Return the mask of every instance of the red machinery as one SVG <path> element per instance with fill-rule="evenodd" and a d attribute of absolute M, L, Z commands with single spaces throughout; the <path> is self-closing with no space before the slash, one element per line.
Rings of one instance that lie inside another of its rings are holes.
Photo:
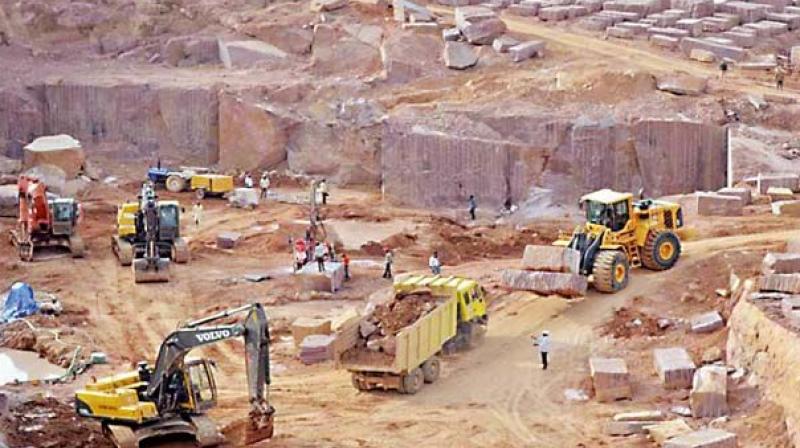
<path fill-rule="evenodd" d="M 48 194 L 46 185 L 34 178 L 26 176 L 20 176 L 18 180 L 19 206 L 19 215 L 17 229 L 11 230 L 10 237 L 11 243 L 18 248 L 20 259 L 24 261 L 32 261 L 35 248 L 53 246 L 64 246 L 68 248 L 74 257 L 82 257 L 84 252 L 84 242 L 77 233 L 77 226 L 80 215 L 80 207 L 77 201 L 71 198 L 61 198 Z"/>

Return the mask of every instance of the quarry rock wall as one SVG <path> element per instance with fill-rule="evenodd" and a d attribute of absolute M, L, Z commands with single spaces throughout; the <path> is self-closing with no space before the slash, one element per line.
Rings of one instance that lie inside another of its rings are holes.
<path fill-rule="evenodd" d="M 790 329 L 768 316 L 763 309 L 742 297 L 735 307 L 728 321 L 729 331 L 727 346 L 728 362 L 737 367 L 742 367 L 753 374 L 757 383 L 764 392 L 767 398 L 783 407 L 788 434 L 794 446 L 800 446 L 800 404 L 795 393 L 786 393 L 800 390 L 800 333 Z"/>

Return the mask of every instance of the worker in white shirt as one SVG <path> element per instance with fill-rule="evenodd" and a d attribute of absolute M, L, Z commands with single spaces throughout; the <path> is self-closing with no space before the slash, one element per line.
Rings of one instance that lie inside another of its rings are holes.
<path fill-rule="evenodd" d="M 436 251 L 435 250 L 429 259 L 429 267 L 431 270 L 432 274 L 436 275 L 440 275 L 441 273 L 441 263 L 438 257 L 438 252 Z"/>
<path fill-rule="evenodd" d="M 549 331 L 545 330 L 541 334 L 537 339 L 535 335 L 530 335 L 534 346 L 538 347 L 538 350 L 540 354 L 542 365 L 542 369 L 546 370 L 548 366 L 548 357 L 550 349 Z"/>

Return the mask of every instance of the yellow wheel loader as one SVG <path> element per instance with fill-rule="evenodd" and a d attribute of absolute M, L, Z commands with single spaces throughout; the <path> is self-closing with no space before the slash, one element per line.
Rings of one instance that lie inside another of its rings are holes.
<path fill-rule="evenodd" d="M 155 366 L 151 367 L 141 361 L 137 370 L 101 379 L 87 385 L 75 394 L 76 413 L 80 416 L 100 420 L 103 431 L 118 448 L 133 448 L 177 437 L 190 437 L 201 447 L 217 446 L 225 441 L 216 424 L 205 414 L 216 405 L 218 394 L 214 375 L 215 363 L 208 359 L 189 360 L 185 357 L 194 348 L 240 337 L 244 339 L 248 389 L 251 408 L 242 440 L 230 441 L 236 447 L 272 437 L 274 408 L 270 405 L 268 391 L 270 382 L 269 359 L 269 331 L 266 313 L 260 304 L 251 304 L 215 314 L 183 325 L 168 336 L 161 345 Z M 228 321 L 231 316 L 246 313 L 245 321 L 231 324 L 208 325 L 217 320 Z"/>
<path fill-rule="evenodd" d="M 681 206 L 670 202 L 647 199 L 636 201 L 631 193 L 621 193 L 606 189 L 584 195 L 579 202 L 586 215 L 586 223 L 580 226 L 571 234 L 561 234 L 554 245 L 569 247 L 580 252 L 580 273 L 589 277 L 595 289 L 602 292 L 612 293 L 627 287 L 630 268 L 643 267 L 653 270 L 664 270 L 672 268 L 679 259 L 681 252 L 681 243 L 678 234 L 684 224 Z"/>
<path fill-rule="evenodd" d="M 180 219 L 181 207 L 177 201 L 160 201 L 151 187 L 144 185 L 138 201 L 125 202 L 118 208 L 116 234 L 112 236 L 112 250 L 122 266 L 132 265 L 135 283 L 169 281 L 170 269 L 170 261 L 186 264 L 189 260 L 189 251 L 188 244 L 180 235 Z"/>

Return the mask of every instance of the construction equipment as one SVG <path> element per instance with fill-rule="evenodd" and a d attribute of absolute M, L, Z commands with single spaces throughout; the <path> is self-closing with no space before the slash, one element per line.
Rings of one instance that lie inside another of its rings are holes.
<path fill-rule="evenodd" d="M 167 168 L 163 168 L 160 166 L 148 169 L 148 179 L 156 185 L 165 187 L 168 191 L 176 193 L 190 190 L 195 191 L 197 199 L 202 199 L 208 196 L 222 196 L 234 190 L 233 176 L 211 173 L 208 168 L 196 167 L 183 167 L 179 170 L 174 170 Z"/>
<path fill-rule="evenodd" d="M 251 408 L 243 439 L 234 443 L 236 447 L 272 437 L 274 408 L 270 405 L 268 392 L 270 381 L 269 358 L 269 331 L 267 317 L 262 305 L 256 303 L 224 311 L 180 326 L 163 341 L 154 367 L 144 362 L 139 363 L 138 370 L 100 379 L 75 392 L 75 405 L 78 416 L 100 419 L 104 433 L 120 448 L 135 448 L 146 442 L 153 442 L 163 438 L 181 436 L 194 438 L 200 447 L 215 446 L 225 441 L 216 424 L 205 414 L 217 404 L 218 393 L 214 374 L 215 362 L 209 359 L 184 359 L 194 348 L 240 337 L 244 339 L 249 400 Z M 232 317 L 246 312 L 246 318 L 229 324 L 208 325 L 216 321 L 229 321 Z"/>
<path fill-rule="evenodd" d="M 453 353 L 457 349 L 468 347 L 486 330 L 488 319 L 485 292 L 478 282 L 469 278 L 417 275 L 399 279 L 393 286 L 396 295 L 424 289 L 441 298 L 437 306 L 393 336 L 395 349 L 390 361 L 386 362 L 375 356 L 359 357 L 354 349 L 361 323 L 345 329 L 355 335 L 342 335 L 336 340 L 353 341 L 353 346 L 340 348 L 339 366 L 352 373 L 352 383 L 358 390 L 393 389 L 406 394 L 416 394 L 425 383 L 433 383 L 438 379 L 441 366 L 440 355 Z"/>
<path fill-rule="evenodd" d="M 180 263 L 189 262 L 189 251 L 188 244 L 180 235 L 180 219 L 181 207 L 177 201 L 160 201 L 150 186 L 145 184 L 136 202 L 125 202 L 118 208 L 117 219 L 117 232 L 112 237 L 112 249 L 122 266 L 133 265 L 135 283 L 148 282 L 161 282 L 169 280 L 170 260 Z"/>
<path fill-rule="evenodd" d="M 85 246 L 83 241 L 76 231 L 81 213 L 81 208 L 78 202 L 72 198 L 61 198 L 49 193 L 45 184 L 32 177 L 22 175 L 18 178 L 19 208 L 17 228 L 11 230 L 9 235 L 11 243 L 18 249 L 20 259 L 24 261 L 33 261 L 35 248 L 51 246 L 60 246 L 67 247 L 74 257 L 83 257 Z"/>
<path fill-rule="evenodd" d="M 630 268 L 642 267 L 653 270 L 664 270 L 672 268 L 679 259 L 681 252 L 681 243 L 677 231 L 684 226 L 681 205 L 664 201 L 645 199 L 634 201 L 633 194 L 604 189 L 582 196 L 580 203 L 586 214 L 586 223 L 580 226 L 571 234 L 561 234 L 554 245 L 569 247 L 580 252 L 580 273 L 589 276 L 595 289 L 602 292 L 611 293 L 624 289 L 628 285 Z"/>

